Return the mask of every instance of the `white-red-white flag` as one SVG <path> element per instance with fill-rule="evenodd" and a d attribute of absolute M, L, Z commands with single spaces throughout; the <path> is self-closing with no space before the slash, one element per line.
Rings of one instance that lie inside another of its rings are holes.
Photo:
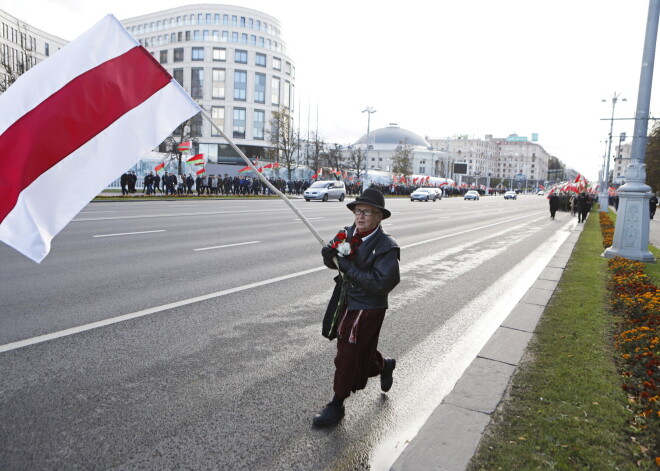
<path fill-rule="evenodd" d="M 52 238 L 67 225 L 83 207 L 122 173 L 159 144 L 182 122 L 199 112 L 200 108 L 156 60 L 124 28 L 114 16 L 109 15 L 48 59 L 38 64 L 23 75 L 0 96 L 0 148 L 5 150 L 0 156 L 0 239 L 39 264 L 49 252 Z"/>

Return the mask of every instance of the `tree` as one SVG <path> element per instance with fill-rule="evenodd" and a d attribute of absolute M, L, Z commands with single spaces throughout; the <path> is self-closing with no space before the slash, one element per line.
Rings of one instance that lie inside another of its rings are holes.
<path fill-rule="evenodd" d="M 23 74 L 37 63 L 37 59 L 34 53 L 34 47 L 37 45 L 32 36 L 28 35 L 26 24 L 17 21 L 19 44 L 20 49 L 17 51 L 10 47 L 6 48 L 6 52 L 0 54 L 0 93 L 2 93 L 17 80 L 19 76 Z"/>
<path fill-rule="evenodd" d="M 178 164 L 178 173 L 179 175 L 183 174 L 183 152 L 179 150 L 179 147 L 182 142 L 191 141 L 191 143 L 197 143 L 198 141 L 194 135 L 199 135 L 199 132 L 194 132 L 199 125 L 202 118 L 201 113 L 198 113 L 181 124 L 159 147 L 159 151 L 166 154 L 165 161 L 168 162 L 176 160 Z"/>
<path fill-rule="evenodd" d="M 293 117 L 288 108 L 281 107 L 276 111 L 272 111 L 270 122 L 270 131 L 267 133 L 269 137 L 269 141 L 273 146 L 268 153 L 276 162 L 283 162 L 287 170 L 288 179 L 291 179 L 291 171 L 299 166 L 295 157 L 295 153 L 299 145 L 299 141 L 298 136 L 294 127 Z"/>
<path fill-rule="evenodd" d="M 646 183 L 651 187 L 653 192 L 660 191 L 660 124 L 655 124 L 649 137 L 645 154 L 646 176 Z"/>
<path fill-rule="evenodd" d="M 361 148 L 355 149 L 351 147 L 348 161 L 348 165 L 356 171 L 357 180 L 360 180 L 363 170 L 366 166 L 366 158 Z"/>
<path fill-rule="evenodd" d="M 326 153 L 328 166 L 337 170 L 340 170 L 342 167 L 342 146 L 335 143 L 333 147 L 329 148 L 327 154 Z"/>
<path fill-rule="evenodd" d="M 309 144 L 311 148 L 310 160 L 311 166 L 316 173 L 319 169 L 323 167 L 324 163 L 325 149 L 325 143 L 323 139 L 317 133 L 313 133 Z"/>
<path fill-rule="evenodd" d="M 401 142 L 392 158 L 393 165 L 392 170 L 393 174 L 396 174 L 408 177 L 413 174 L 413 160 L 414 156 L 413 151 L 414 147 L 408 143 L 407 138 L 402 142 Z"/>

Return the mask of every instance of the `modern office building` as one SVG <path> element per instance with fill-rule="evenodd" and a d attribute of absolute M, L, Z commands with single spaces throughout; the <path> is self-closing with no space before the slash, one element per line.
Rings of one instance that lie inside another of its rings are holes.
<path fill-rule="evenodd" d="M 293 113 L 295 82 L 295 66 L 288 54 L 286 44 L 283 40 L 279 21 L 268 14 L 238 6 L 215 4 L 198 4 L 179 7 L 131 18 L 121 21 L 128 30 L 171 74 L 212 117 L 215 122 L 248 157 L 262 159 L 270 146 L 269 131 L 272 112 L 287 108 Z M 193 151 L 205 154 L 207 162 L 223 164 L 243 162 L 212 126 L 199 115 L 192 120 L 191 132 L 198 142 Z"/>
<path fill-rule="evenodd" d="M 30 68 L 53 54 L 69 42 L 31 26 L 26 22 L 11 15 L 4 11 L 0 10 L 0 85 L 0 93 L 8 84 L 8 72 L 5 65 L 15 71 L 21 72 Z"/>

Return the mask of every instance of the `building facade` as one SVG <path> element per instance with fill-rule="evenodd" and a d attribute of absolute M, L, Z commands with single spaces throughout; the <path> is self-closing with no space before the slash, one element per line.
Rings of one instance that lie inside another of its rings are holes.
<path fill-rule="evenodd" d="M 486 135 L 484 139 L 469 138 L 465 137 L 440 139 L 429 139 L 428 141 L 434 148 L 448 153 L 452 160 L 467 163 L 467 177 L 486 178 L 510 182 L 517 181 L 538 182 L 542 185 L 548 178 L 548 160 L 550 156 L 539 144 L 530 141 L 526 138 L 513 134 L 505 138 L 495 138 L 491 135 Z"/>
<path fill-rule="evenodd" d="M 618 146 L 616 146 L 613 167 L 610 169 L 612 182 L 617 185 L 622 185 L 625 181 L 625 171 L 630 162 L 632 147 L 632 143 L 625 143 L 620 142 Z"/>
<path fill-rule="evenodd" d="M 238 6 L 215 4 L 199 4 L 179 7 L 127 19 L 122 22 L 129 32 L 147 49 L 211 116 L 216 123 L 249 158 L 262 158 L 270 147 L 269 130 L 272 112 L 287 108 L 292 114 L 294 110 L 295 67 L 287 52 L 286 42 L 282 41 L 280 23 L 274 17 L 258 11 Z M 197 141 L 194 151 L 205 154 L 206 162 L 223 164 L 243 162 L 212 126 L 199 115 L 192 120 L 190 131 Z"/>
<path fill-rule="evenodd" d="M 31 26 L 24 21 L 13 16 L 4 11 L 0 10 L 0 85 L 0 92 L 8 86 L 9 75 L 6 66 L 12 70 L 22 72 L 32 67 L 56 52 L 69 42 Z"/>

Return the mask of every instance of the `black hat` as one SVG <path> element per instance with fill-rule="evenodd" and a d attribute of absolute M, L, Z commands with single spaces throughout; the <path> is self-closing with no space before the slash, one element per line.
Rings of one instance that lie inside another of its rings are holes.
<path fill-rule="evenodd" d="M 364 204 L 372 206 L 377 208 L 381 210 L 383 214 L 383 219 L 387 219 L 391 216 L 391 212 L 384 208 L 385 202 L 383 194 L 378 190 L 374 188 L 367 188 L 361 195 L 357 197 L 355 201 L 347 204 L 347 206 L 352 212 L 357 204 Z"/>

